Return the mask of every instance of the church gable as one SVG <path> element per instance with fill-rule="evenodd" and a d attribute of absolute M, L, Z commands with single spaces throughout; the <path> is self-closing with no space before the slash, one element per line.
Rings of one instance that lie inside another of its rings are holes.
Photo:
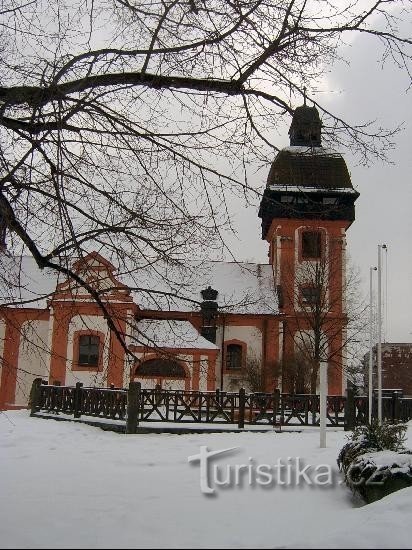
<path fill-rule="evenodd" d="M 115 268 L 112 264 L 97 252 L 92 252 L 85 257 L 77 260 L 73 264 L 71 270 L 92 289 L 98 292 L 104 300 L 117 300 L 131 302 L 130 289 L 123 283 L 114 276 Z M 84 286 L 73 277 L 68 277 L 64 282 L 58 284 L 53 299 L 56 300 L 66 297 L 68 293 L 73 298 L 79 300 L 86 299 L 90 299 L 90 294 Z"/>

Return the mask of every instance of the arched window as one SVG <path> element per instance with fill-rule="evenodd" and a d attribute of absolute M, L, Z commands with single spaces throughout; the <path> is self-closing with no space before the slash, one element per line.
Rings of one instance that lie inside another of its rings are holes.
<path fill-rule="evenodd" d="M 161 378 L 165 377 L 174 378 L 186 378 L 186 373 L 184 367 L 178 362 L 172 359 L 162 358 L 154 358 L 143 362 L 136 368 L 135 375 L 140 377 L 141 376 L 156 378 Z"/>
<path fill-rule="evenodd" d="M 242 369 L 243 351 L 242 345 L 238 344 L 228 344 L 226 350 L 226 369 Z"/>
<path fill-rule="evenodd" d="M 302 234 L 301 250 L 301 254 L 303 259 L 320 259 L 322 255 L 322 240 L 320 231 L 303 231 Z"/>

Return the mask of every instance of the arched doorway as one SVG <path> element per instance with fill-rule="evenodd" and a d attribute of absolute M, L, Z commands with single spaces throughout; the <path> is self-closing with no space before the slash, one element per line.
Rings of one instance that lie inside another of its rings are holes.
<path fill-rule="evenodd" d="M 140 363 L 136 368 L 134 374 L 135 378 L 141 379 L 145 383 L 146 387 L 152 387 L 159 386 L 164 389 L 182 389 L 186 390 L 190 389 L 190 379 L 183 364 L 177 360 L 169 358 L 151 358 Z"/>

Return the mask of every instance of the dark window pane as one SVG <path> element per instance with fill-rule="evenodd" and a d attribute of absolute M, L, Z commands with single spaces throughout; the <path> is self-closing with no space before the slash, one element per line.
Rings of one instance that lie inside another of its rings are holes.
<path fill-rule="evenodd" d="M 313 287 L 302 287 L 301 289 L 302 297 L 302 301 L 309 304 L 315 304 L 319 302 L 320 296 L 320 292 L 319 288 Z"/>
<path fill-rule="evenodd" d="M 321 233 L 319 232 L 306 231 L 302 233 L 302 258 L 321 258 Z"/>
<path fill-rule="evenodd" d="M 240 369 L 242 366 L 242 346 L 237 344 L 228 344 L 226 351 L 226 368 L 231 369 Z"/>
<path fill-rule="evenodd" d="M 98 336 L 88 335 L 83 335 L 79 337 L 79 352 L 78 363 L 83 365 L 98 366 L 99 348 L 100 340 Z"/>
<path fill-rule="evenodd" d="M 80 352 L 79 355 L 79 364 L 88 364 L 88 355 L 84 353 Z"/>
<path fill-rule="evenodd" d="M 98 364 L 98 354 L 93 354 L 92 352 L 89 356 L 88 363 L 90 365 L 97 366 Z"/>

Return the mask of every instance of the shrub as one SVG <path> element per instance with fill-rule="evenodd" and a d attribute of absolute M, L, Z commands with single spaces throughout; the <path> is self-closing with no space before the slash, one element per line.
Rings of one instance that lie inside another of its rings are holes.
<path fill-rule="evenodd" d="M 406 451 L 401 453 L 390 451 L 379 451 L 359 455 L 350 465 L 345 474 L 345 480 L 347 485 L 355 492 L 359 494 L 368 503 L 375 501 L 393 492 L 412 485 L 412 451 Z"/>
<path fill-rule="evenodd" d="M 374 421 L 370 424 L 359 426 L 354 429 L 348 441 L 341 450 L 338 456 L 337 462 L 340 470 L 347 471 L 353 461 L 360 455 L 368 452 L 388 450 L 390 451 L 401 452 L 406 450 L 404 445 L 406 437 L 407 426 L 404 424 L 391 424 L 387 422 L 381 424 L 377 421 Z"/>
<path fill-rule="evenodd" d="M 359 426 L 354 430 L 348 441 L 340 451 L 337 461 L 340 470 L 344 472 L 346 484 L 356 493 L 360 494 L 367 503 L 371 502 L 399 489 L 412 485 L 412 452 L 404 447 L 407 426 L 403 424 L 392 424 L 386 423 L 380 424 L 375 421 L 369 425 Z"/>

